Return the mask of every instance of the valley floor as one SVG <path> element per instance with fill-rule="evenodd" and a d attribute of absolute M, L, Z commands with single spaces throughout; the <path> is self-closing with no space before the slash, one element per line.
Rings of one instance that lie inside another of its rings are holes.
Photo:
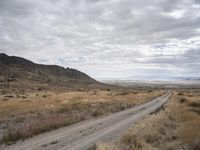
<path fill-rule="evenodd" d="M 64 126 L 68 126 L 78 122 L 92 118 L 95 118 L 108 115 L 112 113 L 120 111 L 151 100 L 156 97 L 163 94 L 165 92 L 161 90 L 147 90 L 121 89 L 89 90 L 85 90 L 81 89 L 77 91 L 44 91 L 26 92 L 15 93 L 11 91 L 5 90 L 1 90 L 0 103 L 0 136 L 1 144 L 11 144 L 19 140 L 23 140 L 38 134 L 59 128 Z"/>
<path fill-rule="evenodd" d="M 81 89 L 76 91 L 40 91 L 25 93 L 15 93 L 1 89 L 0 102 L 0 132 L 1 146 L 5 144 L 12 144 L 19 140 L 24 140 L 44 132 L 56 129 L 64 126 L 68 126 L 84 120 L 89 120 L 93 118 L 98 118 L 139 105 L 151 100 L 156 97 L 163 95 L 164 91 L 162 90 L 117 89 L 108 89 L 100 90 L 96 89 L 92 90 Z M 91 150 L 136 150 L 134 149 L 149 150 L 174 150 L 179 149 L 200 150 L 200 134 L 199 130 L 200 122 L 200 89 L 175 89 L 171 98 L 166 104 L 148 117 L 129 128 L 117 141 L 103 141 L 91 147 Z"/>
<path fill-rule="evenodd" d="M 56 150 L 54 149 L 61 150 L 86 150 L 91 148 L 96 142 L 105 141 L 111 141 L 115 139 L 120 136 L 120 134 L 127 130 L 133 123 L 143 120 L 143 118 L 147 116 L 154 111 L 159 108 L 168 101 L 171 94 L 170 90 L 163 95 L 143 104 L 136 106 L 132 107 L 132 108 L 115 113 L 109 115 L 104 117 L 90 119 L 85 121 L 81 121 L 81 122 L 68 127 L 64 127 L 53 131 L 36 136 L 27 140 L 18 142 L 12 145 L 3 147 L 2 148 L 6 150 L 28 150 L 26 149 L 33 150 Z"/>

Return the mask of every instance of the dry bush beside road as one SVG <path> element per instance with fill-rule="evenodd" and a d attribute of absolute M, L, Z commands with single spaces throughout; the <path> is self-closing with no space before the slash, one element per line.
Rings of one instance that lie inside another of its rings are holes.
<path fill-rule="evenodd" d="M 199 116 L 200 108 L 200 90 L 187 90 L 185 91 L 175 91 L 171 99 L 164 107 L 141 122 L 137 124 L 120 138 L 120 140 L 114 143 L 106 144 L 104 143 L 97 146 L 97 150 L 108 150 L 109 148 L 115 150 L 133 150 L 137 149 L 146 150 L 175 150 L 179 149 L 200 150 L 200 134 L 199 130 L 200 124 L 200 114 Z"/>

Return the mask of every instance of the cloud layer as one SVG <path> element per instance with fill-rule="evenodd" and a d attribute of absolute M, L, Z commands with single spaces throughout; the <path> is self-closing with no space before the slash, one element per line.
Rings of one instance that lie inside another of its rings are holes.
<path fill-rule="evenodd" d="M 147 76 L 157 75 L 158 76 L 200 76 L 200 0 L 181 0 L 177 1 L 171 0 L 145 0 L 141 1 L 135 0 L 59 0 L 56 1 L 52 0 L 35 1 L 31 0 L 0 0 L 0 51 L 8 54 L 21 56 L 32 60 L 39 63 L 52 64 L 56 64 L 81 70 L 96 78 L 123 78 L 142 75 Z"/>

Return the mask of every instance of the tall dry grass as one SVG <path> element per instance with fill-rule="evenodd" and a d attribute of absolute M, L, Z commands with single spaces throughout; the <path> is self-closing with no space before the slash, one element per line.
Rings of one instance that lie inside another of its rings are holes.
<path fill-rule="evenodd" d="M 162 150 L 175 150 L 179 149 L 198 150 L 200 149 L 200 131 L 199 133 L 200 125 L 200 115 L 192 109 L 199 109 L 199 102 L 200 90 L 190 90 L 188 91 L 181 91 L 175 92 L 170 101 L 164 106 L 164 110 L 162 110 L 158 113 L 152 115 L 141 122 L 137 124 L 120 138 L 120 140 L 115 142 L 116 150 Z M 108 146 L 114 144 L 102 144 Z M 97 149 L 102 150 L 100 145 Z"/>

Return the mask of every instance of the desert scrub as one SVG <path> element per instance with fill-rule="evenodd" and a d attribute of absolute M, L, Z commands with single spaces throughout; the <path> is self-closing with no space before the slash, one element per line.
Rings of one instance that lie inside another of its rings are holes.
<path fill-rule="evenodd" d="M 183 92 L 179 92 L 177 95 L 181 96 L 185 94 Z"/>
<path fill-rule="evenodd" d="M 123 148 L 128 149 L 141 149 L 145 146 L 143 144 L 144 142 L 140 137 L 131 133 L 129 135 L 128 133 L 126 134 L 121 138 L 121 142 L 123 143 Z"/>
<path fill-rule="evenodd" d="M 180 103 L 184 103 L 188 100 L 186 98 L 180 98 Z"/>
<path fill-rule="evenodd" d="M 73 111 L 81 111 L 85 110 L 90 109 L 91 105 L 91 103 L 89 103 L 78 101 L 73 101 L 67 104 L 65 104 L 59 107 L 56 111 L 56 112 L 61 113 L 65 113 Z"/>
<path fill-rule="evenodd" d="M 14 96 L 12 95 L 6 95 L 3 97 L 8 98 L 14 98 Z"/>
<path fill-rule="evenodd" d="M 181 98 L 183 94 L 174 94 L 170 100 L 165 105 L 165 109 L 156 113 L 152 114 L 151 117 L 145 119 L 141 122 L 138 123 L 121 137 L 119 141 L 115 141 L 115 144 L 119 150 L 146 150 L 151 149 L 174 150 L 179 149 L 200 150 L 200 134 L 199 130 L 200 124 L 200 117 L 198 114 L 191 110 L 191 108 L 196 110 L 200 108 L 199 97 L 200 92 L 193 91 L 192 90 L 190 94 L 194 97 L 187 97 L 187 100 Z M 108 143 L 107 146 L 113 145 Z M 183 93 L 185 92 L 180 92 Z"/>
<path fill-rule="evenodd" d="M 5 143 L 7 144 L 15 142 L 20 139 L 22 140 L 39 134 L 43 132 L 50 131 L 57 128 L 73 124 L 85 119 L 85 115 L 83 114 L 75 114 L 71 116 L 69 116 L 67 117 L 58 115 L 50 116 L 45 116 L 38 118 L 33 118 L 23 123 L 18 124 L 18 126 L 8 126 L 6 131 L 1 141 L 1 143 Z"/>
<path fill-rule="evenodd" d="M 61 96 L 55 97 L 48 96 L 48 98 L 43 98 L 43 94 L 39 94 L 42 96 L 35 96 L 34 100 L 30 96 L 25 100 L 19 99 L 18 101 L 14 101 L 2 102 L 2 105 L 0 105 L 0 119 L 5 125 L 7 119 L 9 123 L 4 130 L 5 134 L 1 140 L 1 143 L 5 143 L 14 142 L 21 139 L 25 139 L 44 132 L 56 129 L 61 127 L 66 126 L 94 117 L 99 117 L 114 113 L 131 107 L 142 102 L 149 100 L 161 93 L 160 91 L 156 93 L 150 93 L 153 95 L 145 95 L 146 91 L 138 92 L 136 97 L 132 97 L 134 96 L 132 92 L 128 91 L 129 94 L 125 93 L 121 95 L 116 96 L 117 91 L 113 94 L 109 95 L 110 91 L 94 91 L 97 94 L 93 95 L 93 90 L 90 93 L 78 92 L 78 94 L 73 92 L 65 93 Z M 125 92 L 127 91 L 121 91 L 118 93 Z"/>
<path fill-rule="evenodd" d="M 200 100 L 197 102 L 192 102 L 188 105 L 190 106 L 192 111 L 200 115 Z"/>
<path fill-rule="evenodd" d="M 9 144 L 15 143 L 16 141 L 20 139 L 24 139 L 24 136 L 22 132 L 20 132 L 14 128 L 9 128 L 5 134 L 4 135 L 0 143 L 4 143 Z"/>
<path fill-rule="evenodd" d="M 17 117 L 13 120 L 17 123 L 19 123 L 24 121 L 25 119 L 25 117 L 20 116 L 22 117 Z"/>
<path fill-rule="evenodd" d="M 20 117 L 15 119 L 16 124 L 8 126 L 6 131 L 1 142 L 2 143 L 11 143 L 21 139 L 25 139 L 41 133 L 44 132 L 56 129 L 61 127 L 70 125 L 92 117 L 97 117 L 112 113 L 123 110 L 130 107 L 134 105 L 135 104 L 127 103 L 128 102 L 118 100 L 114 101 L 96 102 L 90 103 L 82 102 L 77 100 L 70 103 L 62 106 L 56 110 L 51 112 L 46 113 L 39 113 L 38 115 L 30 117 L 29 119 L 21 118 Z"/>
<path fill-rule="evenodd" d="M 97 117 L 103 115 L 104 111 L 103 113 L 103 110 L 99 109 L 98 110 L 94 110 L 92 113 L 92 116 Z"/>
<path fill-rule="evenodd" d="M 121 92 L 120 95 L 122 96 L 129 95 L 129 92 L 125 91 L 123 92 Z"/>
<path fill-rule="evenodd" d="M 192 102 L 188 105 L 192 107 L 200 108 L 200 100 L 197 101 L 199 102 Z"/>
<path fill-rule="evenodd" d="M 45 98 L 48 96 L 46 95 L 41 96 L 44 98 Z"/>

